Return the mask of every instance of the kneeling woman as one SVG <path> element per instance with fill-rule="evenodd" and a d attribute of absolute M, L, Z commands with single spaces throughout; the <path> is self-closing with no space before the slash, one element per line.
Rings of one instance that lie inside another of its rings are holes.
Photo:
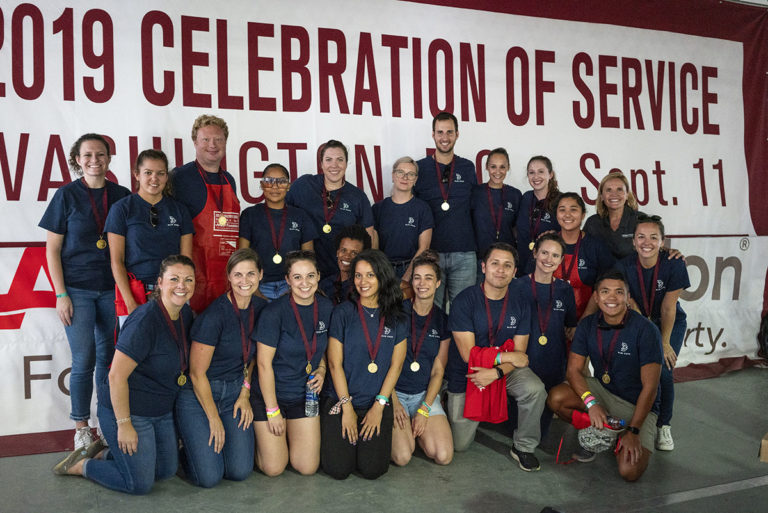
<path fill-rule="evenodd" d="M 187 477 L 193 484 L 204 487 L 213 487 L 224 478 L 235 481 L 246 480 L 253 468 L 254 439 L 251 426 L 253 415 L 249 401 L 253 350 L 250 338 L 262 310 L 267 303 L 264 299 L 253 295 L 258 291 L 262 270 L 258 255 L 251 249 L 239 249 L 230 256 L 226 268 L 230 291 L 218 297 L 195 321 L 191 331 L 190 372 L 192 387 L 183 388 L 176 403 L 177 421 L 186 457 L 184 466 Z"/>
<path fill-rule="evenodd" d="M 188 354 L 188 334 L 192 319 L 192 311 L 186 303 L 193 295 L 195 286 L 195 270 L 192 260 L 183 255 L 174 255 L 163 259 L 152 301 L 138 307 L 126 321 L 120 333 L 108 379 L 99 389 L 98 417 L 102 431 L 110 447 L 98 454 L 96 458 L 77 461 L 63 471 L 70 474 L 79 474 L 113 490 L 134 494 L 145 494 L 150 491 L 155 481 L 171 477 L 176 473 L 178 465 L 177 440 L 173 416 L 173 406 L 180 388 L 186 381 Z"/>
<path fill-rule="evenodd" d="M 413 300 L 404 301 L 404 310 L 410 317 L 410 329 L 405 362 L 392 399 L 394 422 L 392 441 L 392 462 L 401 466 L 409 463 L 415 448 L 416 439 L 426 455 L 437 463 L 444 465 L 451 462 L 453 455 L 453 441 L 449 424 L 439 398 L 451 335 L 447 325 L 447 318 L 441 309 L 434 304 L 435 291 L 440 286 L 441 274 L 438 254 L 429 249 L 413 259 L 411 283 L 415 294 Z"/>
<path fill-rule="evenodd" d="M 301 474 L 308 475 L 316 472 L 320 461 L 320 423 L 317 403 L 312 404 L 323 385 L 326 373 L 325 353 L 328 342 L 328 328 L 333 307 L 331 300 L 317 294 L 319 275 L 315 254 L 309 250 L 288 252 L 286 259 L 286 280 L 291 292 L 268 304 L 262 316 L 270 321 L 261 323 L 254 337 L 257 341 L 258 385 L 251 397 L 255 417 L 256 451 L 256 466 L 269 477 L 281 474 L 289 462 Z M 307 403 L 307 386 L 312 390 Z"/>
<path fill-rule="evenodd" d="M 332 316 L 327 356 L 333 385 L 330 389 L 330 395 L 323 400 L 321 421 L 322 435 L 321 464 L 324 472 L 337 479 L 346 479 L 356 468 L 364 478 L 375 479 L 387 472 L 391 455 L 393 415 L 389 400 L 401 371 L 406 352 L 407 324 L 402 313 L 402 295 L 398 281 L 386 256 L 379 250 L 364 250 L 352 262 L 354 286 L 350 300 L 336 307 Z"/>

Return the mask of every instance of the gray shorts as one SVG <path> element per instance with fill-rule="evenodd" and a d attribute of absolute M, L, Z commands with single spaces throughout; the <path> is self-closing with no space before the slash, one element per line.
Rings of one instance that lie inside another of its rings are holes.
<path fill-rule="evenodd" d="M 613 394 L 603 387 L 602 383 L 597 378 L 591 377 L 586 378 L 588 388 L 606 411 L 612 415 L 623 419 L 629 423 L 634 413 L 635 405 Z M 656 432 L 657 413 L 649 412 L 643 424 L 640 428 L 640 437 L 642 446 L 647 449 L 652 453 L 654 453 Z"/>

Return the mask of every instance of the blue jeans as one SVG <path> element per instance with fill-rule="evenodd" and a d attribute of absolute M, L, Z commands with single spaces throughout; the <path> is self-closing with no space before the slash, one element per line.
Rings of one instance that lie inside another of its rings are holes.
<path fill-rule="evenodd" d="M 266 282 L 260 282 L 259 289 L 265 297 L 271 301 L 277 299 L 288 291 L 289 287 L 288 283 L 284 280 L 278 280 L 280 281 Z"/>
<path fill-rule="evenodd" d="M 236 419 L 232 417 L 235 403 L 240 393 L 243 379 L 239 377 L 233 381 L 215 380 L 210 381 L 213 398 L 225 430 L 225 442 L 221 453 L 216 453 L 212 445 L 208 446 L 210 431 L 208 419 L 191 387 L 185 387 L 179 394 L 176 404 L 176 414 L 179 432 L 182 439 L 186 456 L 185 471 L 190 481 L 194 484 L 206 488 L 215 486 L 224 478 L 235 481 L 241 481 L 247 478 L 253 470 L 255 438 L 252 425 L 244 430 L 239 426 L 240 412 Z"/>
<path fill-rule="evenodd" d="M 71 406 L 70 419 L 77 421 L 87 421 L 90 417 L 90 409 L 93 392 L 94 370 L 97 385 L 103 382 L 107 373 L 107 367 L 111 361 L 114 353 L 114 333 L 115 327 L 114 290 L 98 291 L 68 287 L 67 291 L 73 305 L 72 324 L 64 327 L 72 355 L 72 362 L 69 386 Z"/>
<path fill-rule="evenodd" d="M 111 409 L 99 405 L 98 413 L 101 429 L 110 447 L 107 459 L 101 460 L 93 459 L 87 460 L 83 467 L 83 476 L 101 485 L 113 490 L 136 495 L 143 495 L 149 493 L 155 481 L 169 478 L 176 474 L 178 466 L 178 447 L 172 412 L 158 417 L 147 417 L 131 415 L 131 420 L 138 436 L 138 450 L 132 455 L 125 454 L 118 448 L 117 433 L 117 426 L 114 413 Z"/>
<path fill-rule="evenodd" d="M 442 282 L 435 295 L 435 303 L 448 313 L 450 304 L 457 295 L 466 288 L 475 285 L 476 275 L 476 255 L 475 251 L 465 252 L 439 253 L 439 261 L 443 276 Z"/>
<path fill-rule="evenodd" d="M 674 390 L 674 376 L 673 369 L 668 369 L 666 363 L 662 361 L 662 370 L 660 380 L 661 399 L 660 404 L 660 410 L 657 423 L 657 426 L 670 425 L 673 411 L 674 399 L 675 395 Z M 670 343 L 676 354 L 679 354 L 687 328 L 687 319 L 676 319 L 670 337 Z M 657 324 L 660 330 L 660 320 Z"/>

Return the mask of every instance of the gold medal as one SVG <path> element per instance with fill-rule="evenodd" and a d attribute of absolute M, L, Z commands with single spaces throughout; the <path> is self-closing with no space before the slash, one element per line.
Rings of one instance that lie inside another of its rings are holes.
<path fill-rule="evenodd" d="M 312 369 L 311 363 L 309 362 L 308 362 L 305 368 L 306 373 L 309 374 L 311 373 Z"/>
<path fill-rule="evenodd" d="M 369 373 L 374 374 L 376 373 L 378 369 L 378 365 L 374 362 L 370 362 L 372 363 L 368 364 L 367 369 Z"/>
<path fill-rule="evenodd" d="M 420 368 L 420 364 L 417 362 L 415 361 L 410 364 L 410 370 L 413 372 L 418 372 Z"/>
<path fill-rule="evenodd" d="M 530 242 L 528 246 L 529 250 L 533 250 L 535 245 L 534 241 Z"/>
<path fill-rule="evenodd" d="M 607 371 L 602 375 L 602 377 L 601 379 L 604 384 L 609 384 L 611 380 L 611 379 Z"/>
<path fill-rule="evenodd" d="M 101 250 L 105 249 L 107 246 L 107 242 L 102 238 L 100 238 L 96 243 L 96 247 Z"/>
<path fill-rule="evenodd" d="M 450 204 L 447 202 L 449 201 L 444 201 L 441 205 L 441 209 L 444 211 L 448 211 L 450 208 Z"/>
<path fill-rule="evenodd" d="M 278 253 L 276 253 L 273 257 L 272 259 L 273 263 L 278 264 L 280 264 L 282 261 L 283 260 L 280 254 Z"/>
<path fill-rule="evenodd" d="M 541 335 L 538 339 L 539 344 L 542 345 L 542 346 L 547 344 L 548 340 L 546 336 L 545 335 Z"/>
<path fill-rule="evenodd" d="M 331 225 L 326 223 L 322 228 L 322 231 L 327 234 L 331 233 L 332 227 L 331 229 Z"/>
<path fill-rule="evenodd" d="M 178 386 L 183 386 L 186 384 L 187 380 L 186 376 L 182 373 L 177 379 L 177 382 Z"/>
<path fill-rule="evenodd" d="M 227 219 L 225 215 L 220 215 L 222 216 L 219 216 L 217 221 L 220 226 L 225 226 L 227 223 Z"/>

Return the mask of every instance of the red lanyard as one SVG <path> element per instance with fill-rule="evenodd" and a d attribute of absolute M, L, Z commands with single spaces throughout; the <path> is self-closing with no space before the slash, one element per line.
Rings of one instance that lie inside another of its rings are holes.
<path fill-rule="evenodd" d="M 358 314 L 361 322 L 363 331 L 368 348 L 369 356 L 371 357 L 371 361 L 374 362 L 379 349 L 383 332 L 384 322 L 384 317 L 380 316 L 378 331 L 376 337 L 375 346 L 372 341 L 368 329 L 361 302 L 358 299 L 357 306 Z"/>
<path fill-rule="evenodd" d="M 603 317 L 602 313 L 600 313 L 597 321 L 597 343 L 598 353 L 604 368 L 604 375 L 608 374 L 613 354 L 619 335 L 623 329 L 625 323 L 628 315 L 628 310 L 622 320 L 620 328 L 614 329 L 614 332 L 610 342 L 608 353 L 606 359 L 603 354 L 602 331 L 599 326 L 600 321 Z"/>
<path fill-rule="evenodd" d="M 503 300 L 502 308 L 499 317 L 497 326 L 494 331 L 489 301 L 484 290 L 484 283 L 480 285 L 485 304 L 485 308 L 487 316 L 489 345 L 495 347 L 496 338 L 502 327 L 507 307 L 509 295 L 509 291 L 508 287 Z"/>
<path fill-rule="evenodd" d="M 576 264 L 578 261 L 579 248 L 583 238 L 583 235 L 580 229 L 578 238 L 576 243 L 574 249 L 571 260 L 566 272 L 565 267 L 565 255 L 563 255 L 563 260 L 560 267 L 564 279 L 570 283 L 571 279 L 571 274 L 573 271 L 574 267 L 576 267 L 578 273 L 578 267 Z"/>
<path fill-rule="evenodd" d="M 423 345 L 424 340 L 432 319 L 434 311 L 434 304 L 428 314 L 420 334 L 417 339 L 416 328 L 416 315 L 415 308 L 412 304 L 411 321 L 411 343 L 413 355 L 413 360 L 414 362 L 418 360 L 418 356 Z"/>
<path fill-rule="evenodd" d="M 539 325 L 541 335 L 546 335 L 546 332 L 552 310 L 554 291 L 554 277 L 550 284 L 549 298 L 547 304 L 546 313 L 542 322 L 542 313 L 537 298 L 536 283 L 534 277 L 534 273 L 530 274 L 531 287 L 531 291 L 535 305 L 536 303 L 538 325 Z"/>
<path fill-rule="evenodd" d="M 107 189 L 105 185 L 102 201 L 102 209 L 104 216 L 102 217 L 98 211 L 98 209 L 90 189 L 84 177 L 81 177 L 80 180 L 87 191 L 95 221 L 97 226 L 97 230 L 101 238 L 103 235 L 105 222 L 108 211 L 108 200 Z"/>
<path fill-rule="evenodd" d="M 214 199 L 218 208 L 220 212 L 223 212 L 223 188 L 220 188 L 218 192 L 218 196 L 214 195 Z M 207 185 L 215 185 L 222 186 L 225 184 L 212 184 L 208 181 L 206 177 L 205 172 L 201 166 L 198 161 L 195 161 L 199 173 L 203 181 Z M 223 178 L 226 185 L 230 185 L 226 175 L 221 169 L 218 174 Z"/>
<path fill-rule="evenodd" d="M 282 216 L 280 224 L 279 233 L 276 234 L 269 206 L 264 205 L 265 210 L 271 235 L 272 242 L 275 249 L 276 254 L 278 254 L 283 241 L 285 228 L 287 219 L 287 208 L 285 205 L 282 210 Z"/>
<path fill-rule="evenodd" d="M 162 314 L 173 339 L 179 350 L 180 366 L 182 375 L 185 372 L 188 366 L 188 357 L 186 339 L 186 334 L 183 317 L 180 311 L 179 315 L 181 336 L 179 337 L 175 328 L 174 322 L 172 321 L 168 312 L 163 303 L 161 298 L 157 298 L 156 302 Z"/>
<path fill-rule="evenodd" d="M 636 268 L 643 304 L 644 313 L 649 319 L 652 315 L 652 310 L 657 290 L 657 282 L 661 260 L 661 255 L 659 255 L 653 271 L 650 294 L 647 294 L 641 265 L 638 257 L 636 264 Z"/>
<path fill-rule="evenodd" d="M 247 367 L 248 361 L 248 356 L 250 355 L 251 347 L 250 335 L 253 329 L 254 325 L 255 310 L 250 302 L 247 308 L 249 317 L 247 330 L 243 324 L 239 309 L 235 301 L 234 293 L 230 290 L 229 297 L 232 306 L 240 328 L 242 353 L 244 366 Z"/>
<path fill-rule="evenodd" d="M 327 203 L 330 195 L 330 192 L 326 189 L 325 184 L 323 184 L 322 191 L 322 201 L 324 217 L 326 225 L 330 225 L 330 221 L 334 216 L 338 208 L 341 196 L 341 189 L 338 189 L 337 192 L 336 197 L 331 207 L 329 208 Z"/>
<path fill-rule="evenodd" d="M 294 314 L 295 319 L 298 325 L 304 346 L 307 358 L 307 367 L 311 369 L 311 361 L 315 354 L 317 349 L 317 334 L 316 327 L 318 323 L 318 300 L 313 300 L 313 320 L 312 329 L 313 333 L 312 344 L 310 345 L 297 305 L 292 295 L 291 294 L 289 301 Z"/>
<path fill-rule="evenodd" d="M 500 192 L 501 196 L 501 204 L 497 216 L 493 201 L 489 184 L 486 184 L 486 190 L 490 214 L 493 223 L 495 228 L 495 240 L 498 241 L 501 227 L 504 208 L 504 189 L 503 184 Z"/>
<path fill-rule="evenodd" d="M 452 185 L 454 178 L 455 156 L 454 156 L 450 164 L 449 177 L 449 182 L 447 190 L 444 187 L 442 181 L 442 175 L 439 164 L 436 158 L 433 157 L 435 165 L 437 180 L 443 202 L 446 203 L 450 194 L 450 189 Z"/>

